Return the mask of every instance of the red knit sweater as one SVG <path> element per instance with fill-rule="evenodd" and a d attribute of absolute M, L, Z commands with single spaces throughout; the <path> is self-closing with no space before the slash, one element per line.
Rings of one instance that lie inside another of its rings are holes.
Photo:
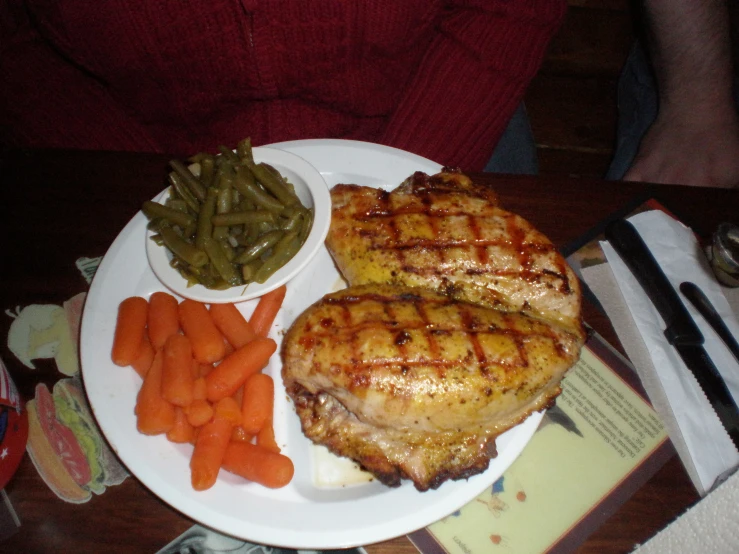
<path fill-rule="evenodd" d="M 251 136 L 254 144 L 305 138 L 348 138 L 382 143 L 408 150 L 442 163 L 476 171 L 482 168 L 539 66 L 548 43 L 564 16 L 564 0 L 211 0 L 204 2 L 173 0 L 90 2 L 86 0 L 8 0 L 0 6 L 0 72 L 6 82 L 0 89 L 0 138 L 6 145 L 194 153 Z"/>

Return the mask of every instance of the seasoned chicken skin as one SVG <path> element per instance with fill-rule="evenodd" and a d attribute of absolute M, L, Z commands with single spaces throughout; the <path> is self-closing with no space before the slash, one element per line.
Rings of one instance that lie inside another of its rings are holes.
<path fill-rule="evenodd" d="M 503 311 L 462 301 L 425 288 L 374 284 L 354 286 L 324 297 L 298 317 L 282 341 L 283 381 L 295 404 L 305 435 L 340 455 L 354 459 L 388 485 L 398 485 L 401 478 L 411 478 L 419 491 L 437 487 L 443 480 L 465 477 L 484 470 L 495 452 L 493 439 L 534 412 L 547 407 L 560 392 L 559 383 L 564 373 L 578 358 L 583 335 L 557 322 L 548 323 L 524 313 Z"/>
<path fill-rule="evenodd" d="M 356 185 L 337 185 L 332 190 L 332 220 L 326 244 L 340 271 L 349 284 L 385 283 L 427 287 L 459 299 L 507 311 L 522 312 L 560 323 L 581 333 L 581 293 L 577 277 L 550 241 L 523 218 L 500 207 L 496 195 L 489 187 L 473 183 L 468 177 L 457 171 L 447 169 L 432 177 L 418 171 L 392 192 Z"/>

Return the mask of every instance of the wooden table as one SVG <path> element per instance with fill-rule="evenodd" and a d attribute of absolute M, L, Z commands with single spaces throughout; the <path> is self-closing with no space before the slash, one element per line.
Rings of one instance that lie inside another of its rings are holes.
<path fill-rule="evenodd" d="M 74 264 L 78 258 L 101 256 L 142 203 L 164 187 L 166 155 L 68 151 L 4 151 L 0 156 L 3 199 L 0 203 L 2 269 L 0 307 L 3 311 L 33 304 L 59 304 L 89 287 Z M 23 524 L 18 533 L 0 545 L 2 552 L 155 552 L 195 523 L 158 499 L 133 477 L 80 505 L 62 502 L 46 487 L 27 455 L 6 491 Z M 482 175 L 478 178 L 496 188 L 505 207 L 526 217 L 561 248 L 637 197 L 656 196 L 703 237 L 720 221 L 735 218 L 739 207 L 739 191 L 618 183 L 560 177 L 540 178 Z M 626 552 L 655 534 L 698 498 L 678 459 L 674 457 L 581 546 L 580 552 L 614 553 Z M 4 344 L 11 318 L 0 316 L 0 334 L 3 338 L 0 354 L 25 398 L 31 398 L 39 381 L 50 383 L 61 377 L 52 361 L 40 360 L 35 371 L 25 368 Z M 592 306 L 587 305 L 584 319 L 614 345 L 619 343 L 607 319 Z M 366 548 L 371 554 L 417 552 L 405 536 Z"/>

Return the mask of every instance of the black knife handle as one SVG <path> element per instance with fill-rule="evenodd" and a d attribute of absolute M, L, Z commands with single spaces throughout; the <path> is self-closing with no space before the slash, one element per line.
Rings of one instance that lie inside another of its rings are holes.
<path fill-rule="evenodd" d="M 680 290 L 698 310 L 719 336 L 736 359 L 739 361 L 739 344 L 726 325 L 716 309 L 703 291 L 694 283 L 687 281 L 680 284 Z"/>
<path fill-rule="evenodd" d="M 668 279 L 634 226 L 628 220 L 620 219 L 611 223 L 606 227 L 605 236 L 632 272 L 659 312 L 666 324 L 665 335 L 670 344 L 699 345 L 703 344 L 703 336 Z"/>

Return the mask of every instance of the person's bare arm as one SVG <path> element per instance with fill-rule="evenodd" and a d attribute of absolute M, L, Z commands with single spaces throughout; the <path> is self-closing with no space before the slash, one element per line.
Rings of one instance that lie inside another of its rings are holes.
<path fill-rule="evenodd" d="M 649 47 L 658 84 L 660 105 L 657 119 L 643 138 L 636 159 L 623 179 L 666 183 L 730 187 L 739 185 L 739 121 L 732 95 L 733 72 L 729 23 L 726 0 L 645 0 Z"/>

